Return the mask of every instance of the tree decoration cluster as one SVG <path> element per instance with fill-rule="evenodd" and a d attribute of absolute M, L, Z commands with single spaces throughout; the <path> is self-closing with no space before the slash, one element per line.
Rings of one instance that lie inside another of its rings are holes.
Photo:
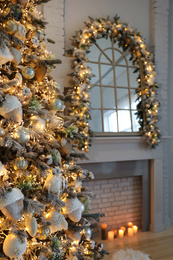
<path fill-rule="evenodd" d="M 91 224 L 89 220 L 98 220 L 103 214 L 88 214 L 88 203 L 95 196 L 82 185 L 82 180 L 95 178 L 92 173 L 83 169 L 74 162 L 78 158 L 85 158 L 84 154 L 78 152 L 76 144 L 81 137 L 75 124 L 75 119 L 71 116 L 64 116 L 64 97 L 61 93 L 59 84 L 50 76 L 49 71 L 61 60 L 51 59 L 52 55 L 46 50 L 46 42 L 54 42 L 47 38 L 43 30 L 46 24 L 36 9 L 37 5 L 49 0 L 0 0 L 0 259 L 31 260 L 77 260 L 102 259 L 106 253 L 103 249 L 103 245 L 95 242 L 91 239 L 92 229 L 96 224 Z"/>
<path fill-rule="evenodd" d="M 73 57 L 72 64 L 73 71 L 70 75 L 71 77 L 71 88 L 68 95 L 71 96 L 71 101 L 72 105 L 69 110 L 71 114 L 75 115 L 77 119 L 76 124 L 80 133 L 84 135 L 86 139 L 84 144 L 80 142 L 79 146 L 83 149 L 87 150 L 89 141 L 88 135 L 90 135 L 90 130 L 88 124 L 88 119 L 90 119 L 90 115 L 89 111 L 90 107 L 90 90 L 91 84 L 90 79 L 94 76 L 90 68 L 87 64 L 87 54 L 91 46 L 100 38 L 109 38 L 114 40 L 124 51 L 128 50 L 131 55 L 130 59 L 137 68 L 133 73 L 138 73 L 137 79 L 138 85 L 136 89 L 138 105 L 136 114 L 140 125 L 140 133 L 145 136 L 150 147 L 154 148 L 160 142 L 160 131 L 157 125 L 158 119 L 159 102 L 157 98 L 157 90 L 158 86 L 156 80 L 156 76 L 154 62 L 152 53 L 147 50 L 147 47 L 140 33 L 135 31 L 125 23 L 120 22 L 119 18 L 117 15 L 112 22 L 109 18 L 105 19 L 101 18 L 95 19 L 90 18 L 90 22 L 86 23 L 86 27 L 82 30 L 79 30 L 71 39 L 73 47 L 66 52 Z"/>

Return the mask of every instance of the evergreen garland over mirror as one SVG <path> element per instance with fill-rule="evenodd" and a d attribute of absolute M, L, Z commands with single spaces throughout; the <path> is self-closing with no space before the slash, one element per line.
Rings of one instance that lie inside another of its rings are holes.
<path fill-rule="evenodd" d="M 158 114 L 159 106 L 159 102 L 157 98 L 157 91 L 158 85 L 156 81 L 156 75 L 153 54 L 149 52 L 143 38 L 140 33 L 128 26 L 128 24 L 120 22 L 119 18 L 117 15 L 112 22 L 109 18 L 105 19 L 103 18 L 93 19 L 89 17 L 90 21 L 88 22 L 83 30 L 79 30 L 71 39 L 73 47 L 67 51 L 67 55 L 69 55 L 73 58 L 72 63 L 73 72 L 70 74 L 71 78 L 71 87 L 68 93 L 68 97 L 72 104 L 69 109 L 71 115 L 76 115 L 76 124 L 79 130 L 84 139 L 78 140 L 78 147 L 83 150 L 88 151 L 88 146 L 90 143 L 90 139 L 91 131 L 88 123 L 90 118 L 90 98 L 91 78 L 94 76 L 90 68 L 87 63 L 88 59 L 87 54 L 90 50 L 90 48 L 98 39 L 103 38 L 114 40 L 114 42 L 118 42 L 119 47 L 124 51 L 128 50 L 131 56 L 130 61 L 138 68 L 133 71 L 137 74 L 137 80 L 138 86 L 135 91 L 137 95 L 137 111 L 136 115 L 140 126 L 140 134 L 145 137 L 148 144 L 151 148 L 155 148 L 158 144 L 160 140 L 160 131 L 157 125 L 159 119 Z"/>

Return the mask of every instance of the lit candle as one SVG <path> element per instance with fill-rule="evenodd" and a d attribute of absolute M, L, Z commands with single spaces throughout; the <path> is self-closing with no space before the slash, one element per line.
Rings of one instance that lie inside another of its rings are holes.
<path fill-rule="evenodd" d="M 134 225 L 133 226 L 133 234 L 137 234 L 138 230 L 138 226 Z"/>
<path fill-rule="evenodd" d="M 118 232 L 119 238 L 123 238 L 124 236 L 124 230 L 123 229 L 119 229 Z"/>
<path fill-rule="evenodd" d="M 129 227 L 133 227 L 133 223 L 132 222 L 128 222 L 127 225 Z"/>
<path fill-rule="evenodd" d="M 101 226 L 102 236 L 102 240 L 106 240 L 107 238 L 107 224 L 106 223 L 102 223 Z"/>
<path fill-rule="evenodd" d="M 108 240 L 114 240 L 114 231 L 109 231 L 108 234 Z"/>
<path fill-rule="evenodd" d="M 127 232 L 128 230 L 128 236 L 131 237 L 133 236 L 133 227 L 128 227 Z"/>

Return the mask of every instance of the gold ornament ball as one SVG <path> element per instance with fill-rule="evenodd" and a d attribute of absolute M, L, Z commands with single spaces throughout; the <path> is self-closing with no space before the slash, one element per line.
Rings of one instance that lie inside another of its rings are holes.
<path fill-rule="evenodd" d="M 18 157 L 20 158 L 16 158 L 14 164 L 14 169 L 17 170 L 26 170 L 28 166 L 28 161 L 23 157 Z"/>
<path fill-rule="evenodd" d="M 22 73 L 23 77 L 29 80 L 30 79 L 34 78 L 35 74 L 35 70 L 30 66 L 27 66 L 22 69 Z"/>

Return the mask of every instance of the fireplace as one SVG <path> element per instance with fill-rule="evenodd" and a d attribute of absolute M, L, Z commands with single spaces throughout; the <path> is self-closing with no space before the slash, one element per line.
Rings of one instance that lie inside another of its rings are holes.
<path fill-rule="evenodd" d="M 83 168 L 93 171 L 96 179 L 92 182 L 85 183 L 94 191 L 95 190 L 94 185 L 98 185 L 97 181 L 104 183 L 100 185 L 105 185 L 112 180 L 122 181 L 123 178 L 127 183 L 132 178 L 138 177 L 136 178 L 140 184 L 142 192 L 142 202 L 140 208 L 142 207 L 141 220 L 141 226 L 143 231 L 149 230 L 155 232 L 159 232 L 164 230 L 163 220 L 162 197 L 162 144 L 157 149 L 153 150 L 149 149 L 142 137 L 132 136 L 130 137 L 95 137 L 93 140 L 93 144 L 88 155 L 89 160 L 85 162 L 79 162 Z M 133 181 L 130 182 L 135 182 L 135 178 Z M 130 218 L 128 221 L 132 221 Z M 116 224 L 114 223 L 109 225 Z"/>
<path fill-rule="evenodd" d="M 149 230 L 150 216 L 150 182 L 149 177 L 150 163 L 148 160 L 142 161 L 109 162 L 99 163 L 94 163 L 82 166 L 86 167 L 95 173 L 95 180 L 91 182 L 85 182 L 85 186 L 90 190 L 96 195 L 96 199 L 91 201 L 91 213 L 101 212 L 105 214 L 95 231 L 95 232 L 98 237 L 101 229 L 101 223 L 105 222 L 108 226 L 108 230 L 118 229 L 122 226 L 126 226 L 127 223 L 131 221 L 132 222 L 139 227 L 140 230 L 147 231 Z"/>

